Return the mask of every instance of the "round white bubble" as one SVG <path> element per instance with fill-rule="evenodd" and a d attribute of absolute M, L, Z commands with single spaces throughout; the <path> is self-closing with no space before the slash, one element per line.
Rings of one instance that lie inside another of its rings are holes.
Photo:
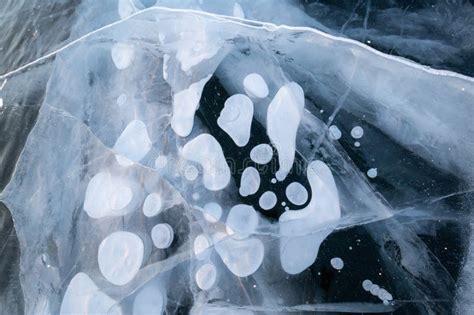
<path fill-rule="evenodd" d="M 365 291 L 369 291 L 373 283 L 369 280 L 367 279 L 362 282 L 362 286 Z"/>
<path fill-rule="evenodd" d="M 155 216 L 162 211 L 163 203 L 162 205 L 162 200 L 161 196 L 157 193 L 150 193 L 146 198 L 144 202 L 143 209 L 144 216 L 151 217 Z"/>
<path fill-rule="evenodd" d="M 367 175 L 369 178 L 373 178 L 377 177 L 378 174 L 377 169 L 377 168 L 372 168 L 367 171 Z"/>
<path fill-rule="evenodd" d="M 196 284 L 197 284 L 199 288 L 203 290 L 207 290 L 211 289 L 215 282 L 217 277 L 217 273 L 216 269 L 214 265 L 210 263 L 207 263 L 200 267 L 197 271 L 195 275 Z"/>
<path fill-rule="evenodd" d="M 136 235 L 129 232 L 119 231 L 111 234 L 104 239 L 99 246 L 98 253 L 98 262 L 99 268 L 103 276 L 111 283 L 117 285 L 124 285 L 133 279 L 140 269 L 143 260 L 144 250 L 144 246 L 142 240 Z"/>
<path fill-rule="evenodd" d="M 301 184 L 297 182 L 293 182 L 288 185 L 285 191 L 287 197 L 289 201 L 296 205 L 301 205 L 305 203 L 308 199 L 308 193 L 305 187 Z"/>
<path fill-rule="evenodd" d="M 270 191 L 264 192 L 261 196 L 259 200 L 259 204 L 261 208 L 265 210 L 269 210 L 273 208 L 276 205 L 277 201 L 277 197 L 274 192 Z"/>
<path fill-rule="evenodd" d="M 359 126 L 355 126 L 351 131 L 351 135 L 354 139 L 358 139 L 362 137 L 364 133 L 364 132 L 363 128 Z"/>
<path fill-rule="evenodd" d="M 337 140 L 341 138 L 342 137 L 342 133 L 338 127 L 334 125 L 331 125 L 329 128 L 329 137 L 334 140 Z"/>
<path fill-rule="evenodd" d="M 266 164 L 271 161 L 273 155 L 273 151 L 270 145 L 266 144 L 259 144 L 252 149 L 250 153 L 250 157 L 255 163 L 262 164 Z"/>
<path fill-rule="evenodd" d="M 184 171 L 184 175 L 186 179 L 190 181 L 194 181 L 198 176 L 199 173 L 196 167 L 192 165 L 186 165 Z"/>
<path fill-rule="evenodd" d="M 360 145 L 361 145 L 359 141 L 355 141 L 354 144 L 355 147 L 360 147 Z"/>
<path fill-rule="evenodd" d="M 343 269 L 344 265 L 344 263 L 342 259 L 338 257 L 337 257 L 330 259 L 330 263 L 333 268 L 337 270 L 339 270 Z"/>
<path fill-rule="evenodd" d="M 151 236 L 153 243 L 157 248 L 161 249 L 165 249 L 169 247 L 173 241 L 174 237 L 174 233 L 172 228 L 169 224 L 165 223 L 161 223 L 153 227 L 151 232 Z"/>
<path fill-rule="evenodd" d="M 248 95 L 253 98 L 265 98 L 268 94 L 269 92 L 268 87 L 264 79 L 259 74 L 255 73 L 251 73 L 244 78 L 243 82 L 244 88 L 247 94 Z"/>

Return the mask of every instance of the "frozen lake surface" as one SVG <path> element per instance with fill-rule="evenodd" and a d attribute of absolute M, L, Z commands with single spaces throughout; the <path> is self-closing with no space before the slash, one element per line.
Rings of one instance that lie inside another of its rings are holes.
<path fill-rule="evenodd" d="M 325 313 L 466 314 L 474 308 L 474 239 L 472 233 L 474 174 L 474 5 L 468 1 L 403 1 L 131 0 L 4 0 L 0 6 L 0 314 L 294 314 Z"/>

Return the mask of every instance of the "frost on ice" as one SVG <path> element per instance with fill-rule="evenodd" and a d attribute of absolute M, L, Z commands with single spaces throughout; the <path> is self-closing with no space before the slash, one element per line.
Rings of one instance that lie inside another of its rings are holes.
<path fill-rule="evenodd" d="M 456 287 L 452 277 L 415 231 L 432 231 L 417 221 L 430 220 L 439 206 L 443 216 L 456 217 L 448 204 L 438 202 L 446 195 L 455 196 L 459 191 L 432 190 L 430 198 L 410 186 L 417 184 L 401 176 L 426 168 L 449 179 L 459 178 L 465 191 L 472 190 L 474 128 L 471 120 L 474 79 L 425 68 L 407 60 L 381 54 L 357 42 L 309 29 L 245 21 L 257 12 L 250 2 L 221 2 L 213 7 L 206 1 L 192 1 L 194 10 L 209 8 L 227 16 L 154 7 L 147 9 L 136 1 L 119 0 L 112 14 L 102 16 L 105 27 L 82 38 L 43 63 L 10 75 L 2 92 L 3 108 L 11 106 L 32 69 L 43 69 L 47 80 L 42 107 L 10 181 L 0 197 L 13 214 L 22 251 L 21 271 L 26 313 L 70 314 L 75 313 L 172 313 L 180 310 L 194 314 L 253 314 L 259 311 L 391 312 L 404 303 L 396 300 L 427 301 L 414 307 L 436 312 L 438 306 L 431 301 L 452 299 Z M 359 302 L 336 303 L 321 282 L 332 277 L 364 298 Z M 100 14 L 98 1 L 84 1 L 82 14 Z M 383 277 L 361 266 L 360 257 L 368 260 Z M 415 166 L 402 165 L 396 154 L 404 152 Z M 302 281 L 306 282 L 312 295 L 298 296 Z M 394 189 L 395 193 L 387 194 L 378 179 Z M 473 264 L 469 260 L 463 273 L 469 276 Z M 81 30 L 87 20 L 85 15 L 75 27 Z M 412 202 L 419 197 L 436 206 Z M 110 15 L 122 22 L 110 25 Z M 388 152 L 382 157 L 373 155 L 382 149 Z M 341 246 L 336 240 L 345 239 L 349 245 Z M 346 236 L 356 229 L 357 239 Z M 357 164 L 364 157 L 368 164 Z M 457 298 L 467 300 L 465 292 Z"/>

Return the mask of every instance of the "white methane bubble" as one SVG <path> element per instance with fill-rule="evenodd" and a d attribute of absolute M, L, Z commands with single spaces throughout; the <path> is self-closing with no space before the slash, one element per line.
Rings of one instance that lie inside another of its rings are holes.
<path fill-rule="evenodd" d="M 206 263 L 198 269 L 195 275 L 196 284 L 197 284 L 199 288 L 203 290 L 210 290 L 216 281 L 217 275 L 217 271 L 215 265 L 210 263 Z"/>
<path fill-rule="evenodd" d="M 98 262 L 99 268 L 103 276 L 110 282 L 115 285 L 125 285 L 133 279 L 141 267 L 144 255 L 144 245 L 141 239 L 135 234 L 123 231 L 115 232 L 106 237 L 100 244 L 98 252 Z"/>
<path fill-rule="evenodd" d="M 234 237 L 243 238 L 247 237 L 255 232 L 259 222 L 259 217 L 257 213 L 253 207 L 248 205 L 242 204 L 238 204 L 230 209 L 226 222 L 226 227 L 227 233 L 234 236 Z"/>
<path fill-rule="evenodd" d="M 260 186 L 260 175 L 258 171 L 253 167 L 247 167 L 243 172 L 241 177 L 241 181 L 239 191 L 240 195 L 244 197 L 255 194 L 258 190 Z"/>
<path fill-rule="evenodd" d="M 270 145 L 266 144 L 260 144 L 251 149 L 250 156 L 250 157 L 255 163 L 262 164 L 266 164 L 271 161 L 273 155 L 273 151 Z"/>
<path fill-rule="evenodd" d="M 275 175 L 277 180 L 283 181 L 286 177 L 293 165 L 295 156 L 296 142 L 296 136 L 303 112 L 304 108 L 304 93 L 302 88 L 296 82 L 292 82 L 286 84 L 280 88 L 268 106 L 267 115 L 267 133 L 274 147 L 277 149 L 279 158 L 279 168 Z"/>
<path fill-rule="evenodd" d="M 365 291 L 370 291 L 370 289 L 372 285 L 373 284 L 371 280 L 366 279 L 366 281 L 365 279 L 362 283 L 362 286 Z"/>
<path fill-rule="evenodd" d="M 164 295 L 164 289 L 160 287 L 160 285 L 155 283 L 152 281 L 143 286 L 137 294 L 133 302 L 133 315 L 163 314 L 164 309 L 166 304 L 166 298 Z"/>
<path fill-rule="evenodd" d="M 273 209 L 277 202 L 277 197 L 275 193 L 271 191 L 266 191 L 268 192 L 263 193 L 260 198 L 259 201 L 259 206 L 264 210 L 269 210 Z"/>
<path fill-rule="evenodd" d="M 185 159 L 195 162 L 201 165 L 203 169 L 203 184 L 208 190 L 215 191 L 222 190 L 228 185 L 231 176 L 229 167 L 226 162 L 225 157 L 220 144 L 211 134 L 203 133 L 185 144 L 182 151 Z"/>
<path fill-rule="evenodd" d="M 343 269 L 344 265 L 344 263 L 342 259 L 338 257 L 335 257 L 331 259 L 330 262 L 331 265 L 334 269 L 339 270 Z"/>
<path fill-rule="evenodd" d="M 291 182 L 287 187 L 285 191 L 287 197 L 289 201 L 296 205 L 303 205 L 308 199 L 308 193 L 306 189 L 303 185 L 298 182 Z"/>
<path fill-rule="evenodd" d="M 257 238 L 251 238 L 240 240 L 232 238 L 224 238 L 215 243 L 215 249 L 228 269 L 237 277 L 248 277 L 257 271 L 263 262 L 265 249 L 262 241 Z"/>
<path fill-rule="evenodd" d="M 245 91 L 250 98 L 265 98 L 268 94 L 269 92 L 268 87 L 265 81 L 259 74 L 255 73 L 251 73 L 244 78 L 243 83 Z"/>
<path fill-rule="evenodd" d="M 360 139 L 364 135 L 364 131 L 362 127 L 358 126 L 355 126 L 351 131 L 351 136 L 355 139 Z"/>
<path fill-rule="evenodd" d="M 145 199 L 143 206 L 143 212 L 146 217 L 151 217 L 155 216 L 161 212 L 163 207 L 163 203 L 161 195 L 158 193 L 150 193 Z"/>
<path fill-rule="evenodd" d="M 331 125 L 329 128 L 329 137 L 334 140 L 337 140 L 341 138 L 342 137 L 342 133 L 339 128 L 335 125 Z"/>
<path fill-rule="evenodd" d="M 168 248 L 172 244 L 174 237 L 174 232 L 172 228 L 169 224 L 165 223 L 161 223 L 154 226 L 151 231 L 151 237 L 154 245 L 159 249 L 164 249 Z"/>
<path fill-rule="evenodd" d="M 133 198 L 133 192 L 129 186 L 130 184 L 126 179 L 112 175 L 109 171 L 101 171 L 92 177 L 87 186 L 83 207 L 87 214 L 92 218 L 101 218 L 109 216 L 121 216 L 133 211 L 133 208 L 129 206 Z"/>
<path fill-rule="evenodd" d="M 239 147 L 245 146 L 249 140 L 254 109 L 252 100 L 244 94 L 234 94 L 225 101 L 224 106 L 217 120 L 219 127 L 226 132 Z"/>
<path fill-rule="evenodd" d="M 71 280 L 63 297 L 59 313 L 60 315 L 79 314 L 108 314 L 121 315 L 122 311 L 115 300 L 110 297 L 103 292 L 101 290 L 88 275 L 82 272 L 78 272 Z M 110 313 L 109 311 L 114 311 Z"/>
<path fill-rule="evenodd" d="M 373 178 L 377 177 L 378 173 L 377 168 L 372 168 L 367 171 L 367 175 L 369 178 Z"/>
<path fill-rule="evenodd" d="M 187 88 L 174 94 L 173 99 L 173 111 L 171 119 L 171 127 L 178 136 L 183 137 L 187 137 L 193 129 L 195 112 L 198 108 L 201 95 L 204 86 L 211 77 L 207 76 L 197 82 L 193 83 Z"/>

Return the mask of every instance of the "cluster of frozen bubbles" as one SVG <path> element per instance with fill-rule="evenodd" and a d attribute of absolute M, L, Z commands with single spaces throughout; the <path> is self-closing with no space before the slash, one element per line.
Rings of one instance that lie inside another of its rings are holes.
<path fill-rule="evenodd" d="M 199 262 L 194 274 L 195 283 L 202 290 L 210 290 L 217 281 L 218 271 L 210 258 L 211 249 L 215 249 L 230 272 L 239 277 L 246 277 L 256 272 L 263 260 L 264 246 L 261 240 L 252 236 L 259 225 L 259 215 L 251 205 L 237 204 L 230 209 L 227 215 L 225 231 L 198 234 L 193 241 L 194 256 Z M 278 90 L 269 104 L 267 112 L 267 131 L 271 144 L 261 143 L 251 149 L 250 157 L 256 164 L 268 164 L 272 159 L 274 147 L 280 156 L 279 168 L 271 182 L 284 181 L 293 164 L 295 152 L 295 138 L 304 107 L 304 97 L 302 89 L 294 81 L 285 85 Z M 166 208 L 160 191 L 151 192 L 142 200 L 142 194 L 133 180 L 106 168 L 94 175 L 87 186 L 83 209 L 93 219 L 123 216 L 141 207 L 144 216 L 148 218 L 155 217 Z M 116 231 L 105 237 L 98 247 L 98 266 L 103 277 L 113 285 L 122 286 L 128 284 L 135 278 L 148 254 L 143 237 L 128 231 Z M 203 186 L 210 191 L 220 191 L 230 183 L 231 176 L 221 146 L 211 134 L 203 133 L 186 143 L 180 152 L 187 163 L 180 177 L 191 182 L 197 180 L 201 175 Z M 218 126 L 240 147 L 248 145 L 255 103 L 269 96 L 269 89 L 263 77 L 256 73 L 250 73 L 242 81 L 246 94 L 234 94 L 227 99 L 217 121 Z M 87 274 L 79 272 L 71 281 L 63 298 L 61 313 L 66 315 L 70 310 L 97 313 L 115 306 L 115 301 L 100 290 Z M 153 148 L 145 122 L 135 119 L 128 123 L 113 146 L 117 163 L 125 168 L 141 161 Z M 178 137 L 186 138 L 193 129 L 194 114 L 198 107 L 203 87 L 210 78 L 209 76 L 174 94 L 171 127 Z M 158 314 L 163 312 L 166 298 L 165 289 L 154 287 L 150 288 L 144 287 L 135 297 L 134 314 L 139 314 L 141 310 Z M 174 243 L 174 228 L 166 222 L 161 222 L 152 227 L 150 237 L 156 250 L 166 250 Z M 249 166 L 243 171 L 238 193 L 244 197 L 255 194 L 259 189 L 261 182 L 260 175 L 256 168 Z M 124 70 L 134 63 L 134 48 L 130 45 L 118 43 L 111 48 L 111 57 L 118 70 Z M 286 200 L 298 206 L 307 203 L 309 194 L 305 187 L 297 182 L 292 182 L 285 189 L 286 199 L 279 202 L 289 211 Z M 221 219 L 223 212 L 222 206 L 215 202 L 210 202 L 199 208 L 207 222 L 216 223 Z M 259 206 L 264 210 L 272 210 L 279 201 L 277 194 L 269 189 L 259 197 Z M 294 257 L 288 253 L 286 258 L 291 264 L 282 262 L 283 268 L 289 273 L 296 274 L 312 263 L 316 257 L 307 259 L 301 266 L 294 266 Z M 332 178 L 329 168 L 319 161 L 308 167 L 308 177 L 318 171 Z M 169 162 L 166 155 L 159 154 L 154 162 L 157 170 L 164 168 Z M 385 301 L 393 298 L 383 289 L 370 289 Z M 345 263 L 337 257 L 330 260 L 334 269 L 341 270 Z M 363 129 L 357 125 L 350 133 L 357 140 L 363 136 Z M 337 139 L 341 137 L 341 131 L 332 125 L 329 129 L 331 138 Z M 100 292 L 88 297 L 95 303 L 84 303 L 84 292 Z M 127 96 L 123 94 L 117 98 L 117 105 L 124 106 L 127 102 Z M 300 212 L 313 216 L 314 203 Z M 287 211 L 284 219 L 291 221 L 293 212 Z M 329 198 L 338 198 L 335 186 Z M 335 220 L 340 216 L 337 202 Z M 376 171 L 370 171 L 369 177 L 376 177 Z M 199 200 L 199 195 L 195 192 L 192 199 Z M 168 76 L 164 65 L 164 79 Z"/>
<path fill-rule="evenodd" d="M 338 140 L 342 137 L 342 133 L 340 129 L 335 125 L 331 125 L 328 129 L 328 134 L 330 138 L 334 140 Z M 364 129 L 360 126 L 354 126 L 351 131 L 350 133 L 352 138 L 356 139 L 357 140 L 362 138 L 364 134 Z M 378 172 L 377 168 L 370 168 L 366 173 L 368 177 L 373 179 L 373 178 L 377 177 L 378 173 Z M 360 147 L 361 145 L 360 141 L 355 141 L 354 144 L 355 147 Z"/>
<path fill-rule="evenodd" d="M 364 290 L 369 292 L 373 295 L 378 297 L 385 304 L 389 304 L 389 302 L 393 300 L 393 298 L 391 294 L 386 290 L 375 284 L 370 280 L 367 279 L 362 282 L 362 286 Z"/>

